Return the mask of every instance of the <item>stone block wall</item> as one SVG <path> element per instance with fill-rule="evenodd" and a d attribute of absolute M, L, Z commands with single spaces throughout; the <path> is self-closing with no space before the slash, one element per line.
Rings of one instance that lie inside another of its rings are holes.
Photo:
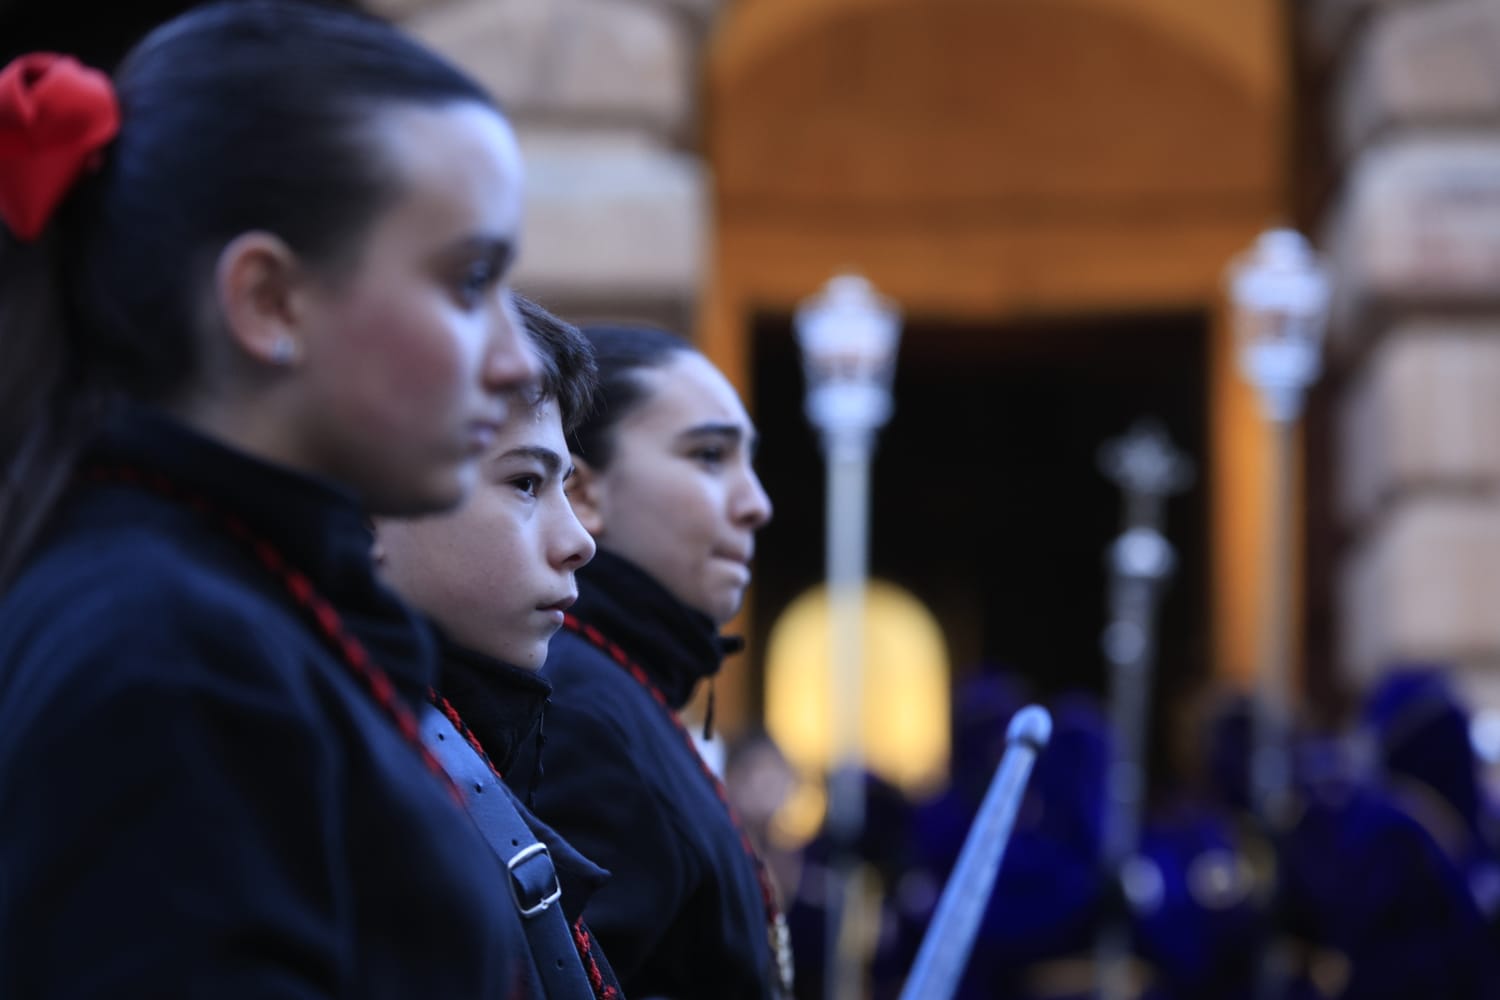
<path fill-rule="evenodd" d="M 525 228 L 516 286 L 572 319 L 640 317 L 688 331 L 707 272 L 709 210 L 708 175 L 696 147 L 700 59 L 720 0 L 368 0 L 369 7 L 395 20 L 470 71 L 498 97 L 517 128 L 528 168 Z"/>
<path fill-rule="evenodd" d="M 1306 11 L 1309 39 L 1331 80 L 1326 122 L 1339 177 L 1328 207 L 1323 242 L 1333 256 L 1339 282 L 1330 349 L 1340 376 L 1336 413 L 1338 516 L 1346 541 L 1338 579 L 1339 655 L 1346 678 L 1363 685 L 1397 660 L 1432 660 L 1456 664 L 1479 703 L 1500 709 L 1500 259 L 1500 4 L 1489 0 L 1323 0 Z"/>

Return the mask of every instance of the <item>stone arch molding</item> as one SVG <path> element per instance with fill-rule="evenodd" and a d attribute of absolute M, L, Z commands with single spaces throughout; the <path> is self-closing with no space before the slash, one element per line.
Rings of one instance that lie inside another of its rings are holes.
<path fill-rule="evenodd" d="M 743 0 L 726 10 L 709 50 L 709 64 L 716 87 L 731 87 L 767 56 L 785 47 L 791 39 L 824 32 L 848 18 L 866 17 L 894 7 L 917 6 L 939 18 L 944 9 L 965 5 L 989 9 L 1030 6 L 1051 10 L 1072 7 L 1115 15 L 1148 24 L 1181 47 L 1199 52 L 1206 60 L 1221 66 L 1257 103 L 1277 99 L 1280 89 L 1274 66 L 1268 66 L 1260 48 L 1275 41 L 1278 28 L 1272 4 L 1234 0 L 1221 3 L 1205 3 L 1200 0 Z"/>
<path fill-rule="evenodd" d="M 1279 190 L 1283 54 L 1276 4 L 1262 0 L 1204 3 L 1199 0 L 745 0 L 727 11 L 708 49 L 708 153 L 722 204 L 879 204 L 970 210 L 977 204 L 1024 199 L 1029 211 L 1058 200 L 1073 209 L 1098 210 L 1102 203 L 1149 199 L 1179 210 L 1201 203 L 1206 211 L 1222 211 L 1226 199 L 1244 204 Z"/>

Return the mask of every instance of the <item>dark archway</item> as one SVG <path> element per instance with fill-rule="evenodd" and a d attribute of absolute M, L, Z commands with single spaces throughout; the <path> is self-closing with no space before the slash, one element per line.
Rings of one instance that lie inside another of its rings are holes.
<path fill-rule="evenodd" d="M 1108 688 L 1098 640 L 1107 618 L 1105 551 L 1120 530 L 1120 495 L 1097 468 L 1099 446 L 1145 416 L 1157 417 L 1199 470 L 1195 486 L 1168 504 L 1166 530 L 1180 561 L 1162 610 L 1156 715 L 1164 719 L 1173 699 L 1208 678 L 1211 628 L 1209 505 L 1204 468 L 1209 432 L 1205 357 L 1209 320 L 1197 313 L 1050 319 L 996 327 L 908 321 L 897 371 L 895 416 L 882 433 L 872 474 L 871 571 L 914 592 L 935 614 L 947 639 L 958 678 L 985 665 L 1017 671 L 1043 696 L 1078 689 L 1104 695 Z M 759 468 L 779 511 L 760 539 L 753 651 L 764 651 L 769 630 L 788 602 L 823 578 L 823 460 L 801 407 L 803 381 L 789 318 L 767 313 L 754 324 L 755 410 L 763 438 Z"/>

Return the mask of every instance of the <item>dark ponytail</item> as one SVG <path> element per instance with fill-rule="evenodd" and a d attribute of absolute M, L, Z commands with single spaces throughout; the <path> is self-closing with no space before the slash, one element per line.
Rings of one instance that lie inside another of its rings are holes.
<path fill-rule="evenodd" d="M 123 124 L 100 169 L 75 186 L 38 242 L 22 244 L 0 226 L 0 456 L 5 471 L 0 503 L 0 589 L 9 582 L 59 495 L 108 398 L 118 396 L 168 403 L 189 390 L 198 371 L 213 269 L 222 248 L 242 232 L 263 231 L 280 236 L 309 266 L 333 273 L 353 265 L 368 228 L 399 192 L 399 179 L 382 153 L 373 119 L 384 106 L 492 102 L 484 90 L 453 66 L 382 21 L 341 8 L 291 0 L 228 0 L 192 10 L 153 32 L 124 60 L 115 80 Z"/>
<path fill-rule="evenodd" d="M 613 458 L 614 448 L 613 430 L 618 422 L 646 398 L 645 387 L 639 377 L 641 371 L 661 367 L 680 354 L 696 352 L 691 343 L 676 335 L 653 327 L 585 326 L 582 331 L 593 348 L 598 375 L 593 408 L 574 430 L 574 450 L 597 469 L 605 469 Z"/>
<path fill-rule="evenodd" d="M 90 435 L 96 404 L 79 384 L 68 339 L 57 257 L 58 236 L 52 232 L 35 244 L 22 244 L 0 228 L 0 344 L 5 355 L 0 367 L 0 460 L 4 464 L 0 483 L 0 590 L 11 580 L 22 554 L 31 544 L 68 479 L 81 446 Z"/>

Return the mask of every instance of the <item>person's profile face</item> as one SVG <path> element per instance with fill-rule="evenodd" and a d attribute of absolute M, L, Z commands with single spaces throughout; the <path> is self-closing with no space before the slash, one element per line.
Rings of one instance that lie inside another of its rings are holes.
<path fill-rule="evenodd" d="M 613 428 L 613 454 L 607 469 L 594 473 L 593 507 L 597 541 L 608 549 L 638 565 L 686 605 L 724 625 L 736 614 L 750 580 L 755 533 L 771 519 L 772 506 L 752 466 L 757 433 L 734 388 L 706 358 L 695 352 L 680 352 L 664 365 L 638 372 L 646 390 L 642 401 Z"/>
<path fill-rule="evenodd" d="M 482 458 L 479 485 L 458 511 L 418 520 L 383 522 L 379 530 L 384 572 L 396 588 L 460 644 L 517 666 L 537 670 L 545 660 L 549 641 L 561 625 L 563 613 L 577 596 L 574 572 L 594 556 L 594 542 L 575 515 L 565 490 L 573 468 L 555 401 L 548 400 L 532 405 L 517 402 L 493 449 Z"/>
<path fill-rule="evenodd" d="M 374 512 L 409 515 L 453 507 L 474 484 L 478 460 L 490 449 L 506 418 L 505 394 L 535 377 L 535 361 L 524 344 L 506 281 L 517 247 L 521 210 L 522 167 L 510 126 L 494 111 L 473 101 L 434 106 L 397 105 L 381 112 L 373 127 L 373 142 L 394 180 L 395 198 L 371 223 L 346 273 L 310 288 L 306 298 L 309 328 L 298 404 L 306 411 L 308 463 L 353 486 Z"/>

